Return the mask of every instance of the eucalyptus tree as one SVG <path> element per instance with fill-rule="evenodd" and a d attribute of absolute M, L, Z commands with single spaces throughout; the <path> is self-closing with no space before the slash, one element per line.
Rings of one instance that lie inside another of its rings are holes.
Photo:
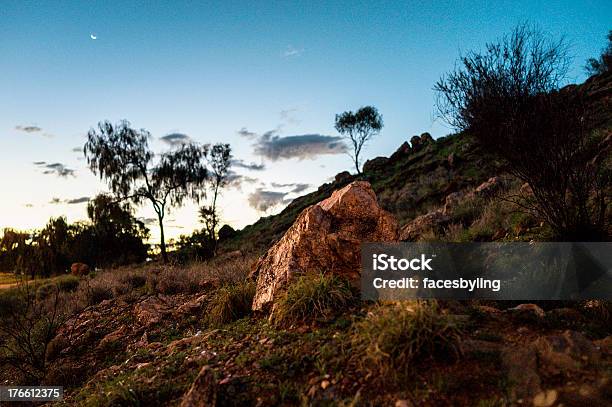
<path fill-rule="evenodd" d="M 347 111 L 335 116 L 335 127 L 338 132 L 350 140 L 353 152 L 352 157 L 357 173 L 361 173 L 360 166 L 360 154 L 366 142 L 379 133 L 383 126 L 383 122 L 382 117 L 374 106 L 366 106 L 360 108 L 355 112 Z"/>
<path fill-rule="evenodd" d="M 90 170 L 102 180 L 106 182 L 111 192 L 120 200 L 128 200 L 138 206 L 147 201 L 151 204 L 157 216 L 160 230 L 160 247 L 163 260 L 168 261 L 164 232 L 164 217 L 172 207 L 181 207 L 185 200 L 199 201 L 205 194 L 205 185 L 209 178 L 206 163 L 209 146 L 192 143 L 186 143 L 177 148 L 162 154 L 157 159 L 149 145 L 150 133 L 143 129 L 133 129 L 128 121 L 123 120 L 114 125 L 108 121 L 98 123 L 97 129 L 91 129 L 88 133 L 88 139 L 84 147 L 84 151 Z"/>

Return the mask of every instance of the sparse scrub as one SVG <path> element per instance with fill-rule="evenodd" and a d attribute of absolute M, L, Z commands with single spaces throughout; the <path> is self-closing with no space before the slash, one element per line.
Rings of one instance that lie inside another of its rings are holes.
<path fill-rule="evenodd" d="M 63 295 L 59 284 L 50 284 L 36 288 L 36 283 L 23 283 L 16 288 L 4 293 L 0 296 L 0 311 L 0 366 L 11 366 L 22 377 L 14 377 L 13 383 L 24 382 L 31 385 L 38 384 L 44 376 L 47 366 L 46 356 L 49 345 L 55 336 L 58 329 L 69 316 L 72 305 L 66 302 L 67 297 Z M 41 296 L 38 291 L 41 287 L 45 287 L 45 295 Z"/>
<path fill-rule="evenodd" d="M 215 291 L 207 307 L 206 318 L 209 324 L 215 326 L 219 326 L 246 316 L 250 313 L 253 299 L 255 292 L 255 284 L 251 281 L 244 281 L 237 283 L 227 284 Z"/>
<path fill-rule="evenodd" d="M 367 372 L 374 374 L 380 374 L 383 378 L 392 377 L 398 373 L 404 373 L 413 366 L 413 362 L 421 358 L 441 352 L 455 352 L 458 339 L 461 331 L 457 321 L 451 316 L 444 314 L 435 301 L 417 301 L 409 303 L 403 302 L 377 305 L 362 321 L 355 324 L 351 342 L 355 351 L 356 362 Z"/>
<path fill-rule="evenodd" d="M 347 308 L 353 303 L 355 296 L 348 281 L 333 274 L 306 274 L 296 279 L 276 303 L 272 313 L 272 320 L 278 325 L 289 325 L 307 320 L 326 319 Z"/>
<path fill-rule="evenodd" d="M 434 87 L 439 96 L 437 106 L 439 114 L 458 130 L 471 134 L 476 137 L 484 150 L 505 161 L 510 173 L 529 185 L 533 193 L 522 205 L 549 224 L 557 239 L 578 240 L 605 240 L 609 232 L 605 213 L 610 201 L 607 191 L 610 181 L 610 165 L 609 154 L 601 153 L 610 147 L 605 132 L 597 131 L 600 119 L 594 116 L 594 100 L 580 88 L 561 88 L 569 67 L 568 48 L 564 41 L 553 41 L 528 25 L 521 25 L 497 43 L 488 44 L 484 53 L 472 52 L 461 58 L 458 68 L 441 78 Z"/>

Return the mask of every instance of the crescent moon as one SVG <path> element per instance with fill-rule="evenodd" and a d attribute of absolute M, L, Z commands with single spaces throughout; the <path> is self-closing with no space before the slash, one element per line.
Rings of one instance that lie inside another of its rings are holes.
<path fill-rule="evenodd" d="M 90 34 L 90 38 L 93 40 L 96 40 L 97 38 L 98 37 L 94 34 Z"/>

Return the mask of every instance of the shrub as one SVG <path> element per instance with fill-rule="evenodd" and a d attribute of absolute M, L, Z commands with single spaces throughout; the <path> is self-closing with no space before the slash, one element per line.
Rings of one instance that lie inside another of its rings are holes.
<path fill-rule="evenodd" d="M 357 362 L 363 369 L 385 377 L 392 376 L 399 372 L 404 372 L 411 367 L 413 362 L 423 357 L 446 351 L 455 351 L 460 332 L 457 321 L 451 316 L 442 313 L 435 301 L 418 301 L 409 303 L 403 302 L 376 306 L 363 320 L 355 324 L 351 340 Z"/>
<path fill-rule="evenodd" d="M 349 282 L 345 279 L 333 274 L 305 274 L 294 281 L 288 288 L 275 305 L 272 314 L 272 319 L 276 325 L 288 325 L 311 319 L 326 319 L 351 305 L 354 300 L 354 295 Z"/>
<path fill-rule="evenodd" d="M 147 281 L 147 277 L 144 271 L 128 271 L 119 277 L 119 280 L 127 285 L 132 289 L 143 287 Z"/>
<path fill-rule="evenodd" d="M 255 284 L 251 281 L 242 281 L 244 282 L 229 284 L 221 287 L 215 292 L 207 307 L 207 322 L 214 326 L 219 326 L 238 319 L 242 318 L 250 313 L 253 299 L 255 292 Z"/>
<path fill-rule="evenodd" d="M 13 377 L 13 384 L 22 382 L 32 385 L 38 384 L 45 374 L 47 367 L 46 353 L 50 343 L 55 336 L 59 328 L 69 317 L 67 304 L 63 301 L 65 297 L 61 295 L 58 285 L 47 288 L 44 297 L 39 296 L 34 283 L 22 283 L 8 294 L 1 294 L 0 299 L 1 306 L 0 321 L 0 366 L 11 366 L 20 376 Z"/>
<path fill-rule="evenodd" d="M 519 26 L 509 36 L 494 44 L 488 44 L 485 53 L 472 52 L 461 58 L 458 68 L 438 81 L 435 88 L 439 96 L 437 106 L 439 114 L 459 130 L 471 134 L 477 139 L 484 150 L 504 160 L 509 172 L 530 186 L 534 194 L 526 207 L 548 223 L 559 239 L 599 240 L 607 236 L 605 212 L 610 200 L 605 191 L 610 182 L 609 155 L 601 153 L 606 149 L 605 132 L 595 132 L 602 119 L 595 114 L 597 103 L 583 87 L 559 89 L 566 76 L 569 64 L 567 48 L 563 41 L 553 42 L 537 31 L 526 26 Z"/>

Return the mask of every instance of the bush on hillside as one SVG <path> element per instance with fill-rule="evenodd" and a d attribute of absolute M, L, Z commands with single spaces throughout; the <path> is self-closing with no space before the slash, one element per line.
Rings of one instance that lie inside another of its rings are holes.
<path fill-rule="evenodd" d="M 451 316 L 444 314 L 435 301 L 416 301 L 411 303 L 403 302 L 377 305 L 363 320 L 355 324 L 351 340 L 356 361 L 364 371 L 380 375 L 384 378 L 393 377 L 397 373 L 403 373 L 410 369 L 415 361 L 421 358 L 439 354 L 443 352 L 456 352 L 459 338 L 461 331 L 457 320 Z"/>
<path fill-rule="evenodd" d="M 509 36 L 494 44 L 488 44 L 485 53 L 472 52 L 461 58 L 460 67 L 439 80 L 435 87 L 439 97 L 437 104 L 440 115 L 457 128 L 476 137 L 485 150 L 505 160 L 509 171 L 531 187 L 534 195 L 522 204 L 527 210 L 535 213 L 550 225 L 558 239 L 577 240 L 603 240 L 608 233 L 606 225 L 606 211 L 610 198 L 606 190 L 612 181 L 610 155 L 601 152 L 611 147 L 605 144 L 605 133 L 596 131 L 598 118 L 592 116 L 589 96 L 579 88 L 559 89 L 566 75 L 569 64 L 567 48 L 563 41 L 554 42 L 528 26 L 519 26 Z"/>

